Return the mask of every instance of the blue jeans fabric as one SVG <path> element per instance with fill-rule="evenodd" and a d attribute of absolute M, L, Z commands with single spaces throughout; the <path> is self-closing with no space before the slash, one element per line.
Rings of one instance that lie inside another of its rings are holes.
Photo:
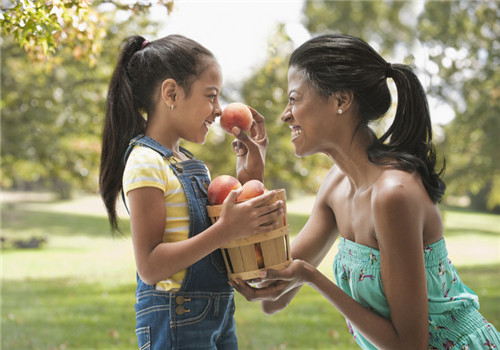
<path fill-rule="evenodd" d="M 227 273 L 221 253 L 218 249 L 186 269 L 186 275 L 180 289 L 175 291 L 157 291 L 154 285 L 147 285 L 137 275 L 136 304 L 136 331 L 140 349 L 198 349 L 202 350 L 219 349 L 229 350 L 238 349 L 234 318 L 235 306 L 233 289 L 228 283 Z M 188 204 L 190 221 L 189 237 L 192 237 L 206 229 L 211 223 L 206 211 L 207 199 L 207 190 L 210 180 L 204 163 L 194 158 L 190 152 L 181 147 L 181 151 L 191 159 L 181 162 L 175 162 L 171 151 L 149 137 L 141 135 L 131 141 L 125 156 L 125 161 L 135 145 L 140 145 L 152 148 L 168 160 L 170 158 L 170 167 L 179 179 L 185 192 Z"/>

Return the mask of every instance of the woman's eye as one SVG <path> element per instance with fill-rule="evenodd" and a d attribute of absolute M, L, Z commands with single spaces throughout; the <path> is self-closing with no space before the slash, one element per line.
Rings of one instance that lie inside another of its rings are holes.
<path fill-rule="evenodd" d="M 291 103 L 295 102 L 295 98 L 290 96 L 289 99 L 289 103 Z"/>

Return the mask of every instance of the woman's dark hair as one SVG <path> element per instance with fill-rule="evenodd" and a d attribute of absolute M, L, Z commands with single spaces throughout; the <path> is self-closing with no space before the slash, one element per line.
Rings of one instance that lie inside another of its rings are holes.
<path fill-rule="evenodd" d="M 113 231 L 118 230 L 118 219 L 116 211 L 116 203 L 117 197 L 122 187 L 122 179 L 124 168 L 124 156 L 130 140 L 137 135 L 145 133 L 146 125 L 146 119 L 143 115 L 151 116 L 154 111 L 154 93 L 164 80 L 172 77 L 184 90 L 189 95 L 191 85 L 202 73 L 209 62 L 208 58 L 214 59 L 214 55 L 208 50 L 197 42 L 179 35 L 171 35 L 151 42 L 140 36 L 134 36 L 125 40 L 109 85 L 105 118 L 103 130 L 101 159 L 99 181 L 101 196 L 104 202 Z"/>
<path fill-rule="evenodd" d="M 312 38 L 294 51 L 290 59 L 290 65 L 302 72 L 306 80 L 325 98 L 342 91 L 351 91 L 357 104 L 361 120 L 358 128 L 384 116 L 392 104 L 391 96 L 387 83 L 387 78 L 392 78 L 397 88 L 397 109 L 393 123 L 381 137 L 377 138 L 373 132 L 373 141 L 368 150 L 368 159 L 375 164 L 390 165 L 396 168 L 408 171 L 416 170 L 421 176 L 425 187 L 433 202 L 439 202 L 445 191 L 445 185 L 440 176 L 442 172 L 436 173 L 435 169 L 436 161 L 435 149 L 432 143 L 432 127 L 427 99 L 423 87 L 411 68 L 403 64 L 389 64 L 370 46 L 360 38 L 339 34 L 331 34 Z"/>

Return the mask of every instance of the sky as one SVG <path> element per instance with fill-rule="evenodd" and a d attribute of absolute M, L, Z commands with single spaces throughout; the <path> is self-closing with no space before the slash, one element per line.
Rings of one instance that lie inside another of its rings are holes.
<path fill-rule="evenodd" d="M 258 1 L 228 0 L 208 1 L 176 0 L 171 15 L 165 18 L 165 25 L 159 37 L 170 34 L 181 34 L 197 41 L 213 52 L 221 65 L 225 82 L 236 83 L 245 79 L 255 67 L 264 62 L 267 57 L 268 41 L 273 32 L 277 29 L 278 23 L 285 23 L 288 33 L 297 45 L 309 39 L 309 34 L 301 23 L 304 0 L 282 0 Z M 161 10 L 157 16 L 164 16 Z"/>
<path fill-rule="evenodd" d="M 285 24 L 285 30 L 292 39 L 296 48 L 311 37 L 302 24 L 304 0 L 175 0 L 174 7 L 172 12 L 168 17 L 164 8 L 153 11 L 153 18 L 163 21 L 165 25 L 156 37 L 162 37 L 169 34 L 181 34 L 197 41 L 213 52 L 222 67 L 224 84 L 236 84 L 243 81 L 268 58 L 268 40 L 277 29 L 279 23 Z M 453 118 L 454 114 L 450 107 L 444 102 L 428 97 L 433 123 L 442 125 L 450 122 Z M 421 55 L 424 61 L 428 62 L 427 55 Z M 418 53 L 413 53 L 418 57 Z"/>

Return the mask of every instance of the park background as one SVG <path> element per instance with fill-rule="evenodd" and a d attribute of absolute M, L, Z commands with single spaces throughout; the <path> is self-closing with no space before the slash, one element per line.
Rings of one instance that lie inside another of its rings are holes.
<path fill-rule="evenodd" d="M 288 128 L 278 120 L 287 100 L 286 87 L 287 60 L 292 50 L 311 36 L 336 31 L 359 36 L 376 48 L 390 62 L 404 62 L 414 67 L 428 93 L 439 160 L 446 159 L 444 178 L 448 187 L 442 206 L 450 255 L 464 281 L 480 295 L 482 314 L 500 328 L 500 172 L 498 151 L 500 144 L 500 71 L 500 2 L 492 1 L 158 1 L 26 1 L 1 2 L 1 180 L 1 342 L 1 349 L 132 349 L 136 347 L 133 306 L 135 282 L 134 264 L 126 212 L 121 211 L 123 236 L 111 236 L 97 187 L 101 133 L 108 84 L 121 41 L 127 36 L 140 33 L 150 40 L 171 33 L 185 34 L 213 50 L 225 73 L 221 106 L 234 101 L 246 102 L 264 115 L 270 140 L 265 177 L 266 187 L 287 189 L 292 240 L 307 218 L 316 189 L 333 162 L 322 154 L 301 159 L 294 157 Z M 241 349 L 356 349 L 341 315 L 310 288 L 305 287 L 286 311 L 272 317 L 262 315 L 258 305 L 237 298 L 237 323 Z M 230 146 L 232 139 L 215 124 L 204 146 L 185 145 L 211 169 L 212 175 L 234 174 L 235 159 Z M 335 245 L 321 267 L 330 277 Z M 391 113 L 374 128 L 380 131 L 390 123 Z"/>

